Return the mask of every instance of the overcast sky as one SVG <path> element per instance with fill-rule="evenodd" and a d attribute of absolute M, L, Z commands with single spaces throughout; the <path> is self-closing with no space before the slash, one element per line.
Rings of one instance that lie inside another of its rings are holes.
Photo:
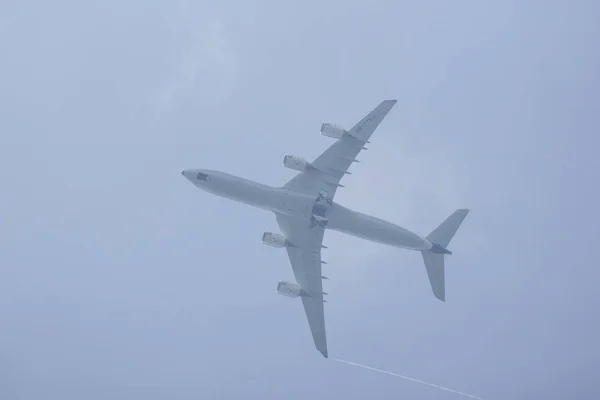
<path fill-rule="evenodd" d="M 284 154 L 314 158 L 332 142 L 318 133 L 325 120 L 350 127 L 385 98 L 399 101 L 371 139 L 372 143 L 339 191 L 335 201 L 426 235 L 458 207 L 472 210 L 449 248 L 455 253 L 447 261 L 447 303 L 438 302 L 432 295 L 420 255 L 329 232 L 325 235 L 329 301 L 325 307 L 330 356 L 409 375 L 490 399 L 599 398 L 600 336 L 598 242 L 600 87 L 600 5 L 595 1 L 240 1 L 45 1 L 3 0 L 0 7 L 0 396 L 6 400 L 263 398 L 268 399 L 458 399 L 457 395 L 327 360 L 315 350 L 300 302 L 274 293 L 278 279 L 294 279 L 286 253 L 260 244 L 262 232 L 278 228 L 272 214 L 212 196 L 194 187 L 179 174 L 185 168 L 216 169 L 279 186 L 295 174 L 281 166 Z"/>

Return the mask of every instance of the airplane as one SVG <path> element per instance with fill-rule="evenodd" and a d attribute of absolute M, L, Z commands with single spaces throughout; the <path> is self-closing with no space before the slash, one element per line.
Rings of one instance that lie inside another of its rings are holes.
<path fill-rule="evenodd" d="M 279 281 L 276 290 L 279 294 L 293 298 L 301 298 L 316 348 L 327 359 L 328 354 L 324 315 L 325 294 L 323 287 L 322 265 L 327 263 L 321 259 L 321 250 L 328 247 L 323 245 L 324 231 L 328 229 L 338 231 L 371 241 L 400 248 L 416 250 L 421 252 L 433 294 L 441 301 L 445 301 L 445 284 L 444 257 L 453 253 L 446 248 L 468 213 L 469 209 L 458 209 L 425 238 L 419 235 L 387 221 L 349 209 L 333 201 L 337 189 L 343 186 L 340 182 L 352 164 L 359 162 L 356 157 L 365 147 L 375 130 L 396 103 L 396 100 L 384 100 L 351 129 L 347 130 L 336 124 L 322 123 L 321 134 L 336 140 L 333 144 L 312 162 L 293 155 L 284 155 L 283 166 L 299 172 L 282 187 L 273 187 L 218 171 L 202 169 L 186 169 L 181 174 L 196 186 L 210 193 L 273 212 L 281 233 L 263 232 L 262 243 L 277 248 L 286 248 L 296 282 Z"/>

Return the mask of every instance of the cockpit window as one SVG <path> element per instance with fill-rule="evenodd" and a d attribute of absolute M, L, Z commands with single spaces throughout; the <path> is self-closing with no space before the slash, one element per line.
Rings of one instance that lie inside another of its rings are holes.
<path fill-rule="evenodd" d="M 208 177 L 208 175 L 204 173 L 200 172 L 197 175 L 197 179 L 200 180 L 206 181 Z"/>

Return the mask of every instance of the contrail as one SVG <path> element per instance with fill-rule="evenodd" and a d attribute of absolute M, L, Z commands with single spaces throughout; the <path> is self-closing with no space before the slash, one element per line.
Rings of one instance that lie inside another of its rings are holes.
<path fill-rule="evenodd" d="M 395 373 L 372 367 L 339 359 L 332 359 L 334 360 L 343 363 L 367 369 L 383 373 L 400 378 L 422 384 L 437 388 L 446 391 L 460 395 L 468 397 L 474 399 L 481 400 L 483 398 L 472 395 L 451 389 L 438 385 L 420 380 Z"/>

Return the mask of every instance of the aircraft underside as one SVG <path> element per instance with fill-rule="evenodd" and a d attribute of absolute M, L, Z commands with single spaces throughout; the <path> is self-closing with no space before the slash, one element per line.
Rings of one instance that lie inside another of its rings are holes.
<path fill-rule="evenodd" d="M 262 242 L 272 247 L 285 248 L 297 283 L 279 281 L 276 292 L 288 297 L 301 299 L 310 328 L 315 347 L 324 357 L 328 357 L 327 342 L 325 329 L 323 280 L 327 279 L 322 273 L 322 266 L 327 263 L 321 259 L 321 249 L 327 247 L 323 245 L 324 233 L 328 228 L 368 240 L 392 246 L 421 251 L 432 291 L 438 299 L 445 301 L 445 286 L 444 257 L 452 253 L 446 247 L 467 214 L 468 210 L 460 209 L 456 211 L 426 237 L 422 237 L 393 223 L 348 209 L 333 201 L 337 189 L 344 186 L 339 181 L 345 176 L 351 174 L 348 170 L 352 164 L 358 162 L 357 155 L 364 150 L 372 134 L 395 104 L 396 100 L 384 100 L 349 130 L 326 122 L 321 127 L 321 134 L 336 141 L 311 163 L 298 156 L 286 155 L 283 161 L 284 166 L 299 172 L 282 187 L 276 188 L 218 171 L 208 170 L 185 170 L 181 173 L 197 187 L 216 195 L 266 210 L 274 212 L 281 233 L 264 232 Z"/>

